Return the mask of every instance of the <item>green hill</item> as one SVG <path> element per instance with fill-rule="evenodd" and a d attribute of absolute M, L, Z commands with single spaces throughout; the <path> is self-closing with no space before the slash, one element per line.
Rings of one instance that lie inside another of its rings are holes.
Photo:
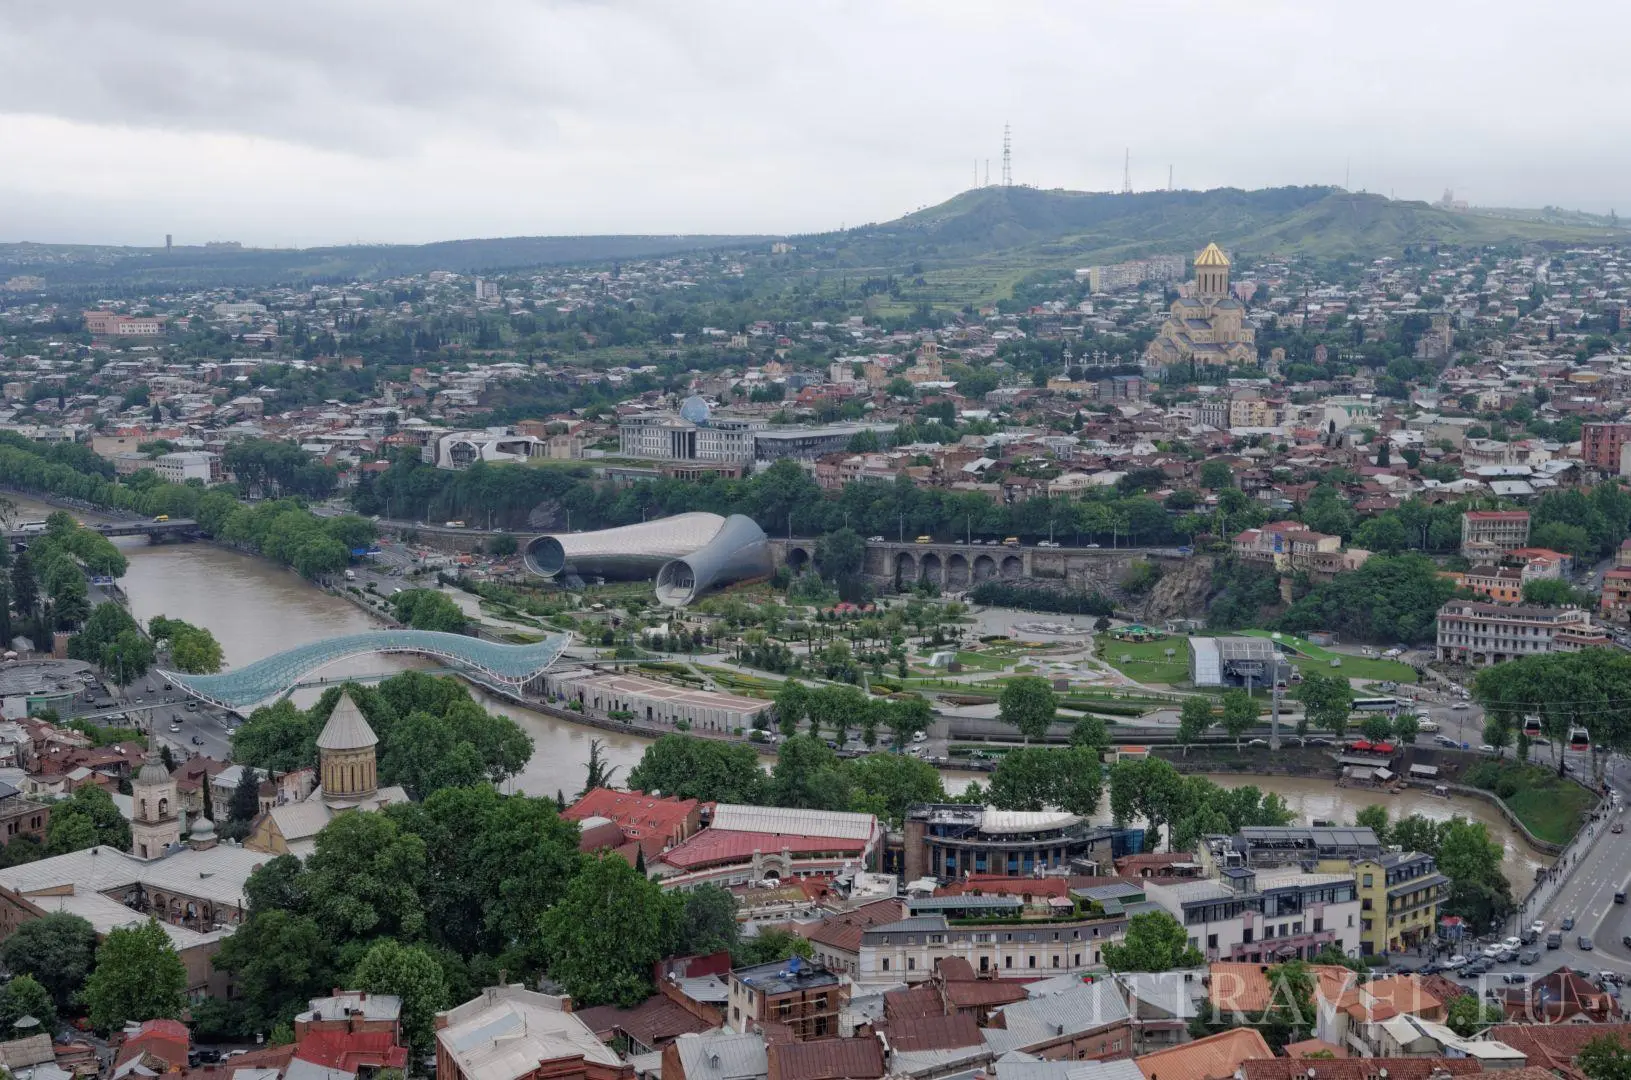
<path fill-rule="evenodd" d="M 275 249 L 222 246 L 183 246 L 172 249 L 94 245 L 0 244 L 0 281 L 13 274 L 41 276 L 50 288 L 116 286 L 155 292 L 166 287 L 227 286 L 251 287 L 290 282 L 340 282 L 446 270 L 463 273 L 493 272 L 549 265 L 596 264 L 768 242 L 770 237 L 718 235 L 518 237 L 456 240 L 416 245 L 359 245 L 298 249 Z"/>
<path fill-rule="evenodd" d="M 803 268 L 897 275 L 910 280 L 893 307 L 920 302 L 961 305 L 1005 297 L 1026 274 L 1161 254 L 1192 253 L 1211 240 L 1238 254 L 1257 256 L 1302 254 L 1320 257 L 1375 256 L 1399 252 L 1405 245 L 1631 241 L 1631 233 L 1582 220 L 1534 220 L 1450 212 L 1427 204 L 1314 186 L 1255 190 L 1163 191 L 1128 195 L 1010 187 L 983 187 L 890 222 L 797 239 Z"/>
<path fill-rule="evenodd" d="M 1195 250 L 1210 240 L 1243 252 L 1337 254 L 1390 251 L 1406 243 L 1482 244 L 1518 241 L 1631 239 L 1631 233 L 1584 221 L 1544 221 L 1449 212 L 1421 202 L 1399 201 L 1327 187 L 1288 187 L 1248 191 L 1226 188 L 1203 191 L 1150 192 L 1128 195 L 1010 187 L 988 187 L 967 191 L 943 203 L 890 222 L 803 238 L 815 250 L 862 263 L 975 257 L 1026 250 L 1043 256 L 1114 255 Z"/>

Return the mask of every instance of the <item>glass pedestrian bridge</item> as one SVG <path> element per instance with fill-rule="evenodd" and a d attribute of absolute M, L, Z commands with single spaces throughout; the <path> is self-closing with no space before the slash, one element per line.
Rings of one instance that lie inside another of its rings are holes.
<path fill-rule="evenodd" d="M 227 672 L 198 675 L 160 669 L 161 675 L 184 691 L 215 706 L 242 713 L 259 704 L 289 692 L 310 673 L 355 655 L 405 653 L 441 659 L 472 675 L 517 690 L 541 675 L 558 659 L 571 640 L 570 634 L 555 634 L 535 644 L 505 645 L 454 633 L 402 629 L 374 631 L 310 642 Z"/>

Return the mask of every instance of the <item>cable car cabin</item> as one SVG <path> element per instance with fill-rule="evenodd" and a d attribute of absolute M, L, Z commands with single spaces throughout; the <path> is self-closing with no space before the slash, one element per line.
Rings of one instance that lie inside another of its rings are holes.
<path fill-rule="evenodd" d="M 1585 751 L 1590 749 L 1589 730 L 1583 727 L 1572 727 L 1569 734 L 1569 749 L 1579 751 Z"/>
<path fill-rule="evenodd" d="M 1536 739 L 1542 736 L 1541 724 L 1537 716 L 1525 716 L 1522 729 L 1525 736 L 1531 739 Z"/>

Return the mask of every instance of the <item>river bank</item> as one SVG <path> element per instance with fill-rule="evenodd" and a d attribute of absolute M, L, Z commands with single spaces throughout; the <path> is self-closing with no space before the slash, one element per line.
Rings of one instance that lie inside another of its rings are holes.
<path fill-rule="evenodd" d="M 116 540 L 131 564 L 121 583 L 133 615 L 144 623 L 160 613 L 208 628 L 217 637 L 228 665 L 241 666 L 313 639 L 361 632 L 376 627 L 377 614 L 340 595 L 320 589 L 296 573 L 253 554 L 210 542 L 150 545 L 140 537 Z M 570 799 L 582 788 L 591 740 L 600 740 L 604 759 L 617 770 L 613 782 L 621 782 L 652 740 L 668 730 L 640 731 L 631 726 L 529 702 L 472 683 L 472 692 L 486 709 L 513 718 L 534 741 L 534 755 L 510 785 L 511 790 L 552 799 L 558 791 Z M 1216 765 L 1193 768 L 1226 788 L 1248 784 L 1279 793 L 1304 823 L 1317 819 L 1350 822 L 1363 806 L 1382 801 L 1397 817 L 1414 812 L 1439 820 L 1455 813 L 1484 822 L 1503 849 L 1503 867 L 1519 896 L 1530 888 L 1536 867 L 1547 863 L 1493 807 L 1471 796 L 1445 800 L 1413 789 L 1394 796 L 1375 790 L 1335 787 L 1326 758 L 1324 772 L 1307 776 L 1220 771 Z M 364 656 L 337 663 L 323 672 L 335 677 L 383 674 L 437 666 L 434 662 L 403 656 Z M 967 770 L 946 769 L 941 773 L 948 792 L 958 793 L 985 777 Z M 31 517 L 43 517 L 53 506 L 19 497 L 19 509 Z M 295 702 L 308 706 L 321 694 L 319 687 L 296 691 Z M 82 518 L 111 520 L 111 516 L 74 508 Z M 1096 819 L 1109 820 L 1107 796 Z M 1257 770 L 1277 764 L 1255 761 Z"/>

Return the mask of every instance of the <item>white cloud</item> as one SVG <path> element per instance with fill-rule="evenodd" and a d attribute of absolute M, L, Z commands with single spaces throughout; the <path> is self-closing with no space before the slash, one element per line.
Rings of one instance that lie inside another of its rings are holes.
<path fill-rule="evenodd" d="M 1631 7 L 1605 1 L 1548 5 L 1377 2 L 1369 4 L 1135 2 L 860 0 L 618 0 L 327 0 L 245 5 L 192 0 L 12 0 L 0 15 L 0 237 L 24 239 L 155 243 L 166 231 L 188 241 L 229 237 L 268 245 L 576 232 L 798 232 L 889 218 L 965 189 L 987 158 L 996 177 L 1003 123 L 1013 124 L 1016 181 L 1091 190 L 1119 187 L 1123 147 L 1131 147 L 1135 187 L 1164 186 L 1169 162 L 1181 187 L 1339 182 L 1350 167 L 1353 187 L 1429 199 L 1449 185 L 1478 203 L 1622 208 L 1629 153 L 1613 119 L 1631 89 L 1631 72 L 1616 54 L 1631 30 Z"/>

